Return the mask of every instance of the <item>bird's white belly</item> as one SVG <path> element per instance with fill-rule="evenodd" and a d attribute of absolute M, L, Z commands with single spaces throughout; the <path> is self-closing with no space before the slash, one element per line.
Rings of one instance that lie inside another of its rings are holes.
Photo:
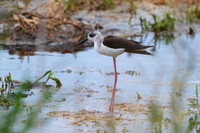
<path fill-rule="evenodd" d="M 107 47 L 107 46 L 102 45 L 99 47 L 100 46 L 95 46 L 95 50 L 99 53 L 104 55 L 116 57 L 124 52 L 124 49 L 123 48 L 115 49 Z"/>

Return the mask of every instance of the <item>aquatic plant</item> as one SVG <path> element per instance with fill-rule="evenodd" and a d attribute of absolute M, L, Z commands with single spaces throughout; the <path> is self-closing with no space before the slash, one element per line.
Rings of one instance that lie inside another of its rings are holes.
<path fill-rule="evenodd" d="M 181 51 L 177 52 L 176 51 L 175 62 L 178 67 L 180 66 L 184 66 L 184 71 L 180 73 L 179 71 L 175 72 L 173 77 L 172 80 L 172 87 L 170 95 L 170 106 L 171 110 L 170 115 L 170 123 L 171 123 L 170 127 L 170 132 L 177 133 L 189 133 L 194 131 L 194 129 L 195 129 L 197 133 L 200 131 L 199 129 L 200 125 L 199 112 L 198 101 L 198 90 L 196 85 L 196 98 L 197 100 L 193 101 L 194 108 L 189 107 L 190 109 L 196 111 L 195 115 L 192 115 L 190 119 L 188 121 L 188 117 L 189 116 L 185 117 L 185 102 L 183 102 L 183 99 L 185 99 L 184 94 L 184 89 L 188 79 L 192 73 L 194 69 L 194 64 L 196 61 L 196 55 L 193 50 L 194 49 L 190 49 L 186 52 L 188 52 L 187 57 L 184 57 L 178 53 Z M 159 125 L 157 121 L 153 120 L 155 121 L 152 121 L 152 125 L 153 125 L 157 124 L 157 127 L 152 127 L 157 131 L 155 132 L 160 131 Z M 154 111 L 153 115 L 151 112 L 151 116 L 152 118 L 155 114 L 156 116 L 156 111 Z M 160 113 L 161 109 L 156 109 L 158 110 L 157 112 Z M 158 118 L 162 115 L 157 116 L 158 121 L 160 119 Z M 187 62 L 187 64 L 184 63 Z"/>
<path fill-rule="evenodd" d="M 37 79 L 34 83 L 36 83 L 47 75 L 48 75 L 48 76 L 45 82 L 43 83 L 46 85 L 49 79 L 50 79 L 56 82 L 56 87 L 58 87 L 58 88 L 62 86 L 62 84 L 60 80 L 56 77 L 54 76 L 53 78 L 52 74 L 53 76 L 53 72 L 50 70 L 48 71 L 44 74 L 44 75 Z"/>
<path fill-rule="evenodd" d="M 124 73 L 132 76 L 140 76 L 140 72 L 134 71 L 127 71 Z"/>
<path fill-rule="evenodd" d="M 21 88 L 15 93 L 15 97 L 13 97 L 14 106 L 8 111 L 3 113 L 4 114 L 0 114 L 0 120 L 1 118 L 0 125 L 0 132 L 3 133 L 14 133 L 12 132 L 19 133 L 24 133 L 28 132 L 31 128 L 35 126 L 38 121 L 38 116 L 42 107 L 42 103 L 43 104 L 50 98 L 49 94 L 50 96 L 52 94 L 48 88 L 44 88 L 42 95 L 34 107 L 30 106 L 28 110 L 28 107 L 27 109 L 21 95 L 24 89 L 25 88 Z M 23 126 L 17 130 L 15 129 L 16 125 L 18 125 L 20 121 L 23 121 Z M 48 93 L 48 97 L 44 96 Z"/>
<path fill-rule="evenodd" d="M 133 17 L 133 16 L 137 14 L 136 9 L 136 7 L 134 3 L 134 0 L 130 0 L 130 10 L 129 8 L 130 12 L 130 15 L 128 23 L 130 24 Z"/>
<path fill-rule="evenodd" d="M 171 4 L 173 8 L 173 11 L 176 16 L 176 20 L 181 22 L 192 23 L 199 23 L 200 21 L 200 15 L 199 0 L 192 0 L 182 1 L 182 2 L 177 0 L 173 0 L 173 2 Z M 170 5 L 169 7 L 171 7 Z"/>
<path fill-rule="evenodd" d="M 52 92 L 50 88 L 48 88 L 47 83 L 49 79 L 56 81 L 58 87 L 62 85 L 59 79 L 55 77 L 51 76 L 54 74 L 51 70 L 46 72 L 43 76 L 39 78 L 34 82 L 29 81 L 21 82 L 20 81 L 20 86 L 15 88 L 15 89 L 16 90 L 11 93 L 5 93 L 6 88 L 10 88 L 12 87 L 12 83 L 11 74 L 9 73 L 4 79 L 0 78 L 1 85 L 0 106 L 5 107 L 6 107 L 7 110 L 12 104 L 14 106 L 8 111 L 1 114 L 0 115 L 0 120 L 1 118 L 0 125 L 0 132 L 5 133 L 9 133 L 13 132 L 18 133 L 24 133 L 28 132 L 37 122 L 35 121 L 38 120 L 38 116 L 42 107 L 42 105 L 48 101 L 52 96 Z M 23 100 L 24 96 L 23 92 L 30 89 L 35 85 L 37 85 L 39 80 L 43 79 L 47 74 L 48 76 L 44 84 L 46 86 L 42 86 L 42 94 L 36 105 L 28 106 L 29 107 L 26 106 L 24 101 Z M 20 121 L 23 121 L 23 126 L 20 128 L 16 130 L 15 128 L 16 126 Z"/>
<path fill-rule="evenodd" d="M 13 1 L 13 7 L 16 9 L 13 11 L 20 11 L 19 1 L 18 0 L 14 0 L 16 1 Z"/>
<path fill-rule="evenodd" d="M 170 122 L 174 128 L 174 133 L 183 133 L 181 132 L 189 133 L 194 131 L 194 130 L 198 133 L 200 132 L 200 116 L 199 111 L 200 107 L 199 102 L 198 89 L 196 85 L 196 98 L 191 100 L 190 103 L 192 104 L 189 104 L 188 113 L 185 114 L 189 116 L 188 123 L 185 123 L 183 124 L 188 126 L 182 130 L 182 126 L 178 125 L 182 123 L 182 120 L 178 117 L 180 116 L 172 116 L 176 118 L 171 120 L 167 118 L 164 119 L 163 117 L 163 113 L 161 107 L 160 109 L 160 105 L 155 102 L 151 102 L 149 108 L 150 108 L 150 112 L 151 122 L 155 133 L 162 133 L 163 129 L 162 128 L 162 124 L 165 122 Z M 178 111 L 178 107 L 175 107 L 175 110 Z M 175 122 L 179 122 L 179 124 L 177 123 Z M 174 96 L 171 97 L 174 98 Z M 171 103 L 174 104 L 176 103 Z"/>
<path fill-rule="evenodd" d="M 198 88 L 196 84 L 196 99 L 190 100 L 190 104 L 188 105 L 192 108 L 195 107 L 199 108 L 200 107 L 199 103 L 199 99 L 198 96 L 199 98 L 198 93 Z M 189 110 L 190 110 L 190 109 L 189 108 Z"/>
<path fill-rule="evenodd" d="M 13 97 L 15 97 L 17 95 L 18 89 L 22 88 L 23 92 L 24 91 L 30 90 L 33 87 L 38 85 L 39 84 L 46 88 L 48 87 L 47 83 L 49 80 L 50 79 L 56 82 L 56 87 L 58 88 L 62 86 L 62 84 L 60 80 L 57 77 L 53 76 L 52 77 L 53 73 L 51 70 L 49 70 L 42 76 L 35 81 L 34 82 L 28 81 L 23 82 L 19 82 L 20 85 L 21 86 L 11 90 L 12 87 L 13 89 L 13 85 L 10 72 L 5 78 L 1 78 L 0 76 L 0 81 L 1 85 L 0 90 L 0 106 L 6 108 L 4 109 L 9 109 L 10 105 L 14 105 Z M 45 82 L 41 83 L 39 83 L 39 80 L 43 79 L 47 74 L 48 76 Z M 21 90 L 20 95 L 21 93 L 21 97 L 25 97 L 28 95 L 24 95 Z"/>
<path fill-rule="evenodd" d="M 188 127 L 189 131 L 193 131 L 195 128 L 196 133 L 199 133 L 200 131 L 200 115 L 199 114 L 195 114 L 195 115 L 189 118 L 188 123 L 189 123 Z"/>
<path fill-rule="evenodd" d="M 9 36 L 10 34 L 11 27 L 13 26 L 12 22 L 8 22 L 10 23 L 4 24 L 1 34 L 0 32 L 0 45 L 4 44 L 4 43 Z"/>
<path fill-rule="evenodd" d="M 8 75 L 4 77 L 5 78 L 0 77 L 0 81 L 1 85 L 0 90 L 0 106 L 4 108 L 4 109 L 8 109 L 10 105 L 13 105 L 13 102 L 11 98 L 9 97 L 8 97 L 11 93 L 11 89 L 13 86 L 11 78 L 11 74 L 9 73 Z"/>
<path fill-rule="evenodd" d="M 198 4 L 196 4 L 196 5 L 188 7 L 187 9 L 186 16 L 186 21 L 189 22 L 198 22 L 200 19 L 200 10 Z"/>
<path fill-rule="evenodd" d="M 113 1 L 111 0 L 103 0 L 103 1 L 107 8 L 115 8 L 115 5 Z"/>
<path fill-rule="evenodd" d="M 142 30 L 142 32 L 145 31 L 159 32 L 166 31 L 170 31 L 174 30 L 175 26 L 175 18 L 170 15 L 172 14 L 168 13 L 165 13 L 164 17 L 161 19 L 158 15 L 152 14 L 153 20 L 155 22 L 151 23 L 152 22 L 148 21 L 144 18 L 142 18 L 140 17 L 141 26 Z"/>
<path fill-rule="evenodd" d="M 10 72 L 9 74 L 4 77 L 5 78 L 0 77 L 1 87 L 0 88 L 1 92 L 0 90 L 0 96 L 3 96 L 5 94 L 9 94 L 11 90 L 11 89 L 13 86 Z"/>
<path fill-rule="evenodd" d="M 69 1 L 64 1 L 65 5 L 66 5 L 66 9 L 70 9 L 74 8 L 75 4 L 74 6 L 75 2 L 74 0 L 67 0 Z"/>
<path fill-rule="evenodd" d="M 194 130 L 198 133 L 200 132 L 200 118 L 199 111 L 200 107 L 199 103 L 198 88 L 196 84 L 196 99 L 194 99 L 190 101 L 192 103 L 190 104 L 189 105 L 189 110 L 188 108 L 189 113 L 187 114 L 191 117 L 188 119 L 188 129 L 189 131 L 193 131 Z"/>

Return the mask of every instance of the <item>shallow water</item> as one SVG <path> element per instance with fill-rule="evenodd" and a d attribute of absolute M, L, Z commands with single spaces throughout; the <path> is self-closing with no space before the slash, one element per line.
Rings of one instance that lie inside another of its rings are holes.
<path fill-rule="evenodd" d="M 110 72 L 114 71 L 113 63 L 111 57 L 100 55 L 92 48 L 87 48 L 86 50 L 72 54 L 51 53 L 43 51 L 36 52 L 34 56 L 26 56 L 20 57 L 17 55 L 10 55 L 7 50 L 0 50 L 0 70 L 1 76 L 5 76 L 10 72 L 13 80 L 26 80 L 28 79 L 32 81 L 41 76 L 48 70 L 52 70 L 55 76 L 59 78 L 63 84 L 61 88 L 54 91 L 52 100 L 44 105 L 46 105 L 42 110 L 42 114 L 47 120 L 47 124 L 43 126 L 39 126 L 31 132 L 35 132 L 36 129 L 39 132 L 95 132 L 105 130 L 108 132 L 114 129 L 108 126 L 104 120 L 96 123 L 92 122 L 88 122 L 77 125 L 70 124 L 70 122 L 77 120 L 75 119 L 70 119 L 60 116 L 53 117 L 47 114 L 52 111 L 63 111 L 76 112 L 83 109 L 90 111 L 94 110 L 104 114 L 109 114 L 108 112 L 114 81 L 114 75 Z M 176 35 L 175 40 L 170 44 L 166 45 L 164 41 L 162 41 L 158 45 L 157 43 L 155 52 L 148 50 L 154 54 L 154 56 L 131 54 L 125 53 L 117 57 L 117 68 L 118 74 L 117 89 L 115 99 L 115 111 L 114 116 L 118 116 L 124 110 L 118 108 L 117 104 L 126 103 L 137 104 L 139 109 L 141 104 L 148 106 L 151 100 L 157 100 L 162 106 L 166 106 L 164 116 L 169 117 L 168 114 L 170 111 L 170 98 L 172 90 L 172 86 L 175 75 L 181 75 L 191 70 L 190 75 L 184 85 L 183 97 L 184 107 L 187 107 L 187 99 L 195 96 L 195 86 L 200 83 L 200 56 L 199 33 L 197 33 L 194 38 L 190 38 L 186 34 Z M 125 120 L 117 121 L 118 125 L 115 125 L 115 132 L 121 132 L 125 128 L 127 132 L 137 131 L 144 132 L 150 130 L 150 123 L 145 111 L 128 112 L 123 115 L 124 118 L 131 118 L 132 121 Z M 35 94 L 24 99 L 28 105 L 34 105 L 40 92 L 37 87 L 31 90 Z M 153 39 L 153 34 L 149 33 L 147 37 L 143 42 L 144 45 L 154 45 Z M 139 75 L 134 75 L 126 74 L 127 71 L 136 71 Z M 138 101 L 136 97 L 137 91 L 143 99 Z M 56 84 L 52 81 L 47 83 L 54 85 Z M 188 70 L 187 66 L 192 63 L 192 65 Z M 191 59 L 193 62 L 189 61 L 191 56 L 195 56 Z"/>

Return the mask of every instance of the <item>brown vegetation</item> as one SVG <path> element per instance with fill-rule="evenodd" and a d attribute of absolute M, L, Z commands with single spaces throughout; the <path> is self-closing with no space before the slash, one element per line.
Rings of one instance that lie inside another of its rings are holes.
<path fill-rule="evenodd" d="M 12 40 L 21 40 L 26 41 L 28 40 L 33 41 L 39 38 L 44 39 L 50 41 L 62 41 L 67 40 L 68 43 L 74 43 L 78 41 L 83 37 L 84 33 L 84 26 L 81 22 L 77 22 L 73 20 L 68 17 L 64 16 L 60 18 L 46 17 L 40 15 L 35 13 L 25 12 L 26 13 L 18 14 L 14 14 L 13 17 L 17 22 L 17 26 L 15 26 L 12 30 L 10 38 Z"/>

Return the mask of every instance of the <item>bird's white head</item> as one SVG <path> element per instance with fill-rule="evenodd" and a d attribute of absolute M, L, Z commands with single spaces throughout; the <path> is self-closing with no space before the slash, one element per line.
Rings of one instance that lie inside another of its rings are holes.
<path fill-rule="evenodd" d="M 98 31 L 91 31 L 93 32 L 89 32 L 88 35 L 88 40 L 90 40 L 94 42 L 103 42 L 103 38 L 102 34 Z"/>
<path fill-rule="evenodd" d="M 93 32 L 89 32 L 88 35 L 87 39 L 86 39 L 79 43 L 74 45 L 74 47 L 83 43 L 89 40 L 94 42 L 94 44 L 98 44 L 96 45 L 104 43 L 103 42 L 103 38 L 102 34 L 98 31 L 91 31 Z"/>

